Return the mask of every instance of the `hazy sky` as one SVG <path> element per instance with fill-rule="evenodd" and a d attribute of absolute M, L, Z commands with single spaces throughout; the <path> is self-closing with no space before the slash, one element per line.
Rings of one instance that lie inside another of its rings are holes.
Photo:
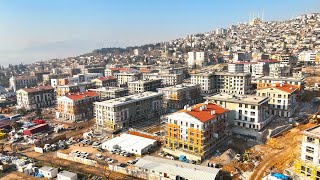
<path fill-rule="evenodd" d="M 91 0 L 0 0 L 0 65 L 21 63 L 26 63 L 58 57 L 67 57 L 89 52 L 94 49 L 103 47 L 137 45 L 174 39 L 194 33 L 210 31 L 219 27 L 227 27 L 238 22 L 248 22 L 250 12 L 256 12 L 264 10 L 265 20 L 277 20 L 288 19 L 304 13 L 317 12 L 320 6 L 320 0 L 230 0 L 224 1 L 202 0 Z"/>

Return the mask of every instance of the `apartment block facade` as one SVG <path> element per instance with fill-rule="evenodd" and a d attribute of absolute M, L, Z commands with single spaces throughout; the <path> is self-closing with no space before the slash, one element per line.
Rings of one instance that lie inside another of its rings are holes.
<path fill-rule="evenodd" d="M 135 81 L 142 79 L 142 73 L 134 73 L 122 72 L 120 73 L 115 73 L 115 75 L 113 76 L 117 77 L 118 85 L 119 86 L 128 86 L 128 82 Z"/>
<path fill-rule="evenodd" d="M 320 135 L 319 137 L 320 131 L 320 125 L 313 127 L 306 130 L 302 131 L 302 136 L 300 152 L 300 157 L 295 160 L 294 165 L 294 172 L 298 174 L 301 178 L 302 179 L 306 179 L 319 180 L 320 178 Z"/>
<path fill-rule="evenodd" d="M 163 112 L 163 102 L 162 98 L 163 94 L 154 92 L 144 92 L 144 93 L 127 96 L 123 97 L 95 103 L 95 110 L 96 124 L 99 128 L 106 129 L 116 130 L 124 128 L 129 128 L 139 124 L 145 123 L 145 122 L 154 120 L 158 120 Z"/>
<path fill-rule="evenodd" d="M 162 80 L 160 79 L 148 80 L 150 79 L 146 79 L 144 80 L 140 80 L 128 82 L 128 87 L 129 93 L 133 94 L 137 93 L 141 93 L 147 91 L 157 91 L 157 88 L 160 88 L 162 85 Z"/>
<path fill-rule="evenodd" d="M 82 83 L 70 84 L 65 85 L 57 86 L 56 90 L 57 96 L 64 96 L 70 93 L 73 93 L 84 92 L 89 89 L 95 88 L 95 83 L 93 82 L 86 82 Z"/>
<path fill-rule="evenodd" d="M 279 117 L 283 117 L 287 118 L 292 116 L 296 110 L 298 106 L 297 100 L 298 88 L 297 86 L 289 84 L 277 83 L 279 84 L 276 84 L 266 88 L 262 88 L 257 90 L 257 95 L 263 97 L 268 97 L 270 98 L 269 103 L 269 107 L 270 113 L 274 115 Z"/>
<path fill-rule="evenodd" d="M 65 96 L 59 97 L 57 99 L 57 107 L 56 118 L 68 121 L 75 122 L 81 120 L 88 120 L 92 118 L 93 118 L 94 113 L 93 112 L 93 102 L 98 101 L 98 97 L 97 93 L 93 92 L 80 92 L 82 93 L 69 94 Z"/>
<path fill-rule="evenodd" d="M 169 86 L 173 86 L 178 84 L 182 84 L 184 79 L 184 74 L 173 74 L 157 73 L 145 73 L 144 75 L 143 73 L 143 78 L 146 79 L 160 79 L 162 80 L 162 84 L 164 87 Z"/>
<path fill-rule="evenodd" d="M 202 98 L 201 94 L 200 85 L 190 84 L 181 84 L 179 85 L 171 86 L 163 88 L 159 88 L 157 92 L 164 94 L 164 107 L 168 112 L 172 112 L 182 108 L 187 104 L 191 105 L 196 104 L 201 102 Z"/>
<path fill-rule="evenodd" d="M 51 106 L 55 104 L 55 99 L 56 97 L 53 86 L 37 86 L 39 87 L 29 88 L 25 88 L 21 89 L 16 92 L 17 98 L 17 108 L 24 108 L 27 110 L 34 110 Z"/>
<path fill-rule="evenodd" d="M 196 160 L 201 161 L 207 158 L 216 150 L 215 148 L 216 144 L 226 136 L 226 126 L 227 114 L 228 110 L 218 105 L 211 103 L 203 103 L 192 106 L 185 105 L 184 109 L 172 114 L 167 116 L 167 134 L 165 147 L 164 152 L 168 149 L 171 151 L 175 151 L 177 156 L 179 156 L 179 153 L 186 155 L 188 159 Z"/>
<path fill-rule="evenodd" d="M 20 89 L 23 88 L 27 88 L 37 86 L 37 84 L 38 78 L 35 76 L 12 76 L 9 80 L 10 88 L 15 92 Z"/>
<path fill-rule="evenodd" d="M 98 88 L 103 87 L 116 87 L 117 85 L 117 78 L 113 76 L 110 76 L 106 77 L 102 77 L 91 80 L 91 82 L 94 82 L 96 87 Z"/>
<path fill-rule="evenodd" d="M 199 84 L 201 88 L 201 92 L 205 94 L 210 94 L 220 92 L 228 93 L 243 94 L 249 94 L 251 91 L 251 74 L 249 73 L 241 73 L 219 72 L 214 72 L 212 73 L 208 73 L 192 74 L 191 77 L 191 84 Z"/>
<path fill-rule="evenodd" d="M 298 87 L 298 94 L 300 95 L 304 93 L 305 79 L 303 76 L 299 77 L 281 77 L 277 78 L 277 77 L 266 76 L 264 77 L 256 78 L 257 88 L 258 89 L 269 87 L 274 85 L 282 83 L 286 84 L 290 84 L 295 86 Z"/>

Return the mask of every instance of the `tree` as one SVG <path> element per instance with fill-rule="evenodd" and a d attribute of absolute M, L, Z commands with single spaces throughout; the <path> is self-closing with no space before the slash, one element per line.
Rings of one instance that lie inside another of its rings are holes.
<path fill-rule="evenodd" d="M 42 109 L 39 108 L 35 110 L 37 111 L 35 112 L 37 117 L 40 118 L 42 117 Z"/>
<path fill-rule="evenodd" d="M 27 110 L 23 107 L 17 110 L 18 115 L 19 114 L 23 116 L 27 114 Z"/>

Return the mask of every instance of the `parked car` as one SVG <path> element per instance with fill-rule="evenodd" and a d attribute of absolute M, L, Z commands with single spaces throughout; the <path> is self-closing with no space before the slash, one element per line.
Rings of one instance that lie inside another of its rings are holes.
<path fill-rule="evenodd" d="M 110 158 L 106 158 L 105 161 L 110 164 L 115 162 L 114 161 L 114 160 Z"/>
<path fill-rule="evenodd" d="M 100 147 L 96 149 L 100 152 L 105 152 L 105 150 Z"/>
<path fill-rule="evenodd" d="M 93 142 L 92 145 L 93 148 L 97 148 L 100 147 L 101 143 L 97 142 Z"/>
<path fill-rule="evenodd" d="M 120 163 L 118 166 L 122 167 L 126 167 L 128 165 L 124 163 Z"/>

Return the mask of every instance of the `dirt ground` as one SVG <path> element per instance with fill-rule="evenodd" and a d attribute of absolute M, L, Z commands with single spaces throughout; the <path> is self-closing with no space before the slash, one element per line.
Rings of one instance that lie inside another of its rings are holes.
<path fill-rule="evenodd" d="M 39 178 L 25 175 L 25 174 L 18 171 L 14 171 L 9 173 L 4 174 L 0 174 L 0 180 L 21 180 L 19 179 L 24 180 L 44 180 L 47 178 Z"/>

